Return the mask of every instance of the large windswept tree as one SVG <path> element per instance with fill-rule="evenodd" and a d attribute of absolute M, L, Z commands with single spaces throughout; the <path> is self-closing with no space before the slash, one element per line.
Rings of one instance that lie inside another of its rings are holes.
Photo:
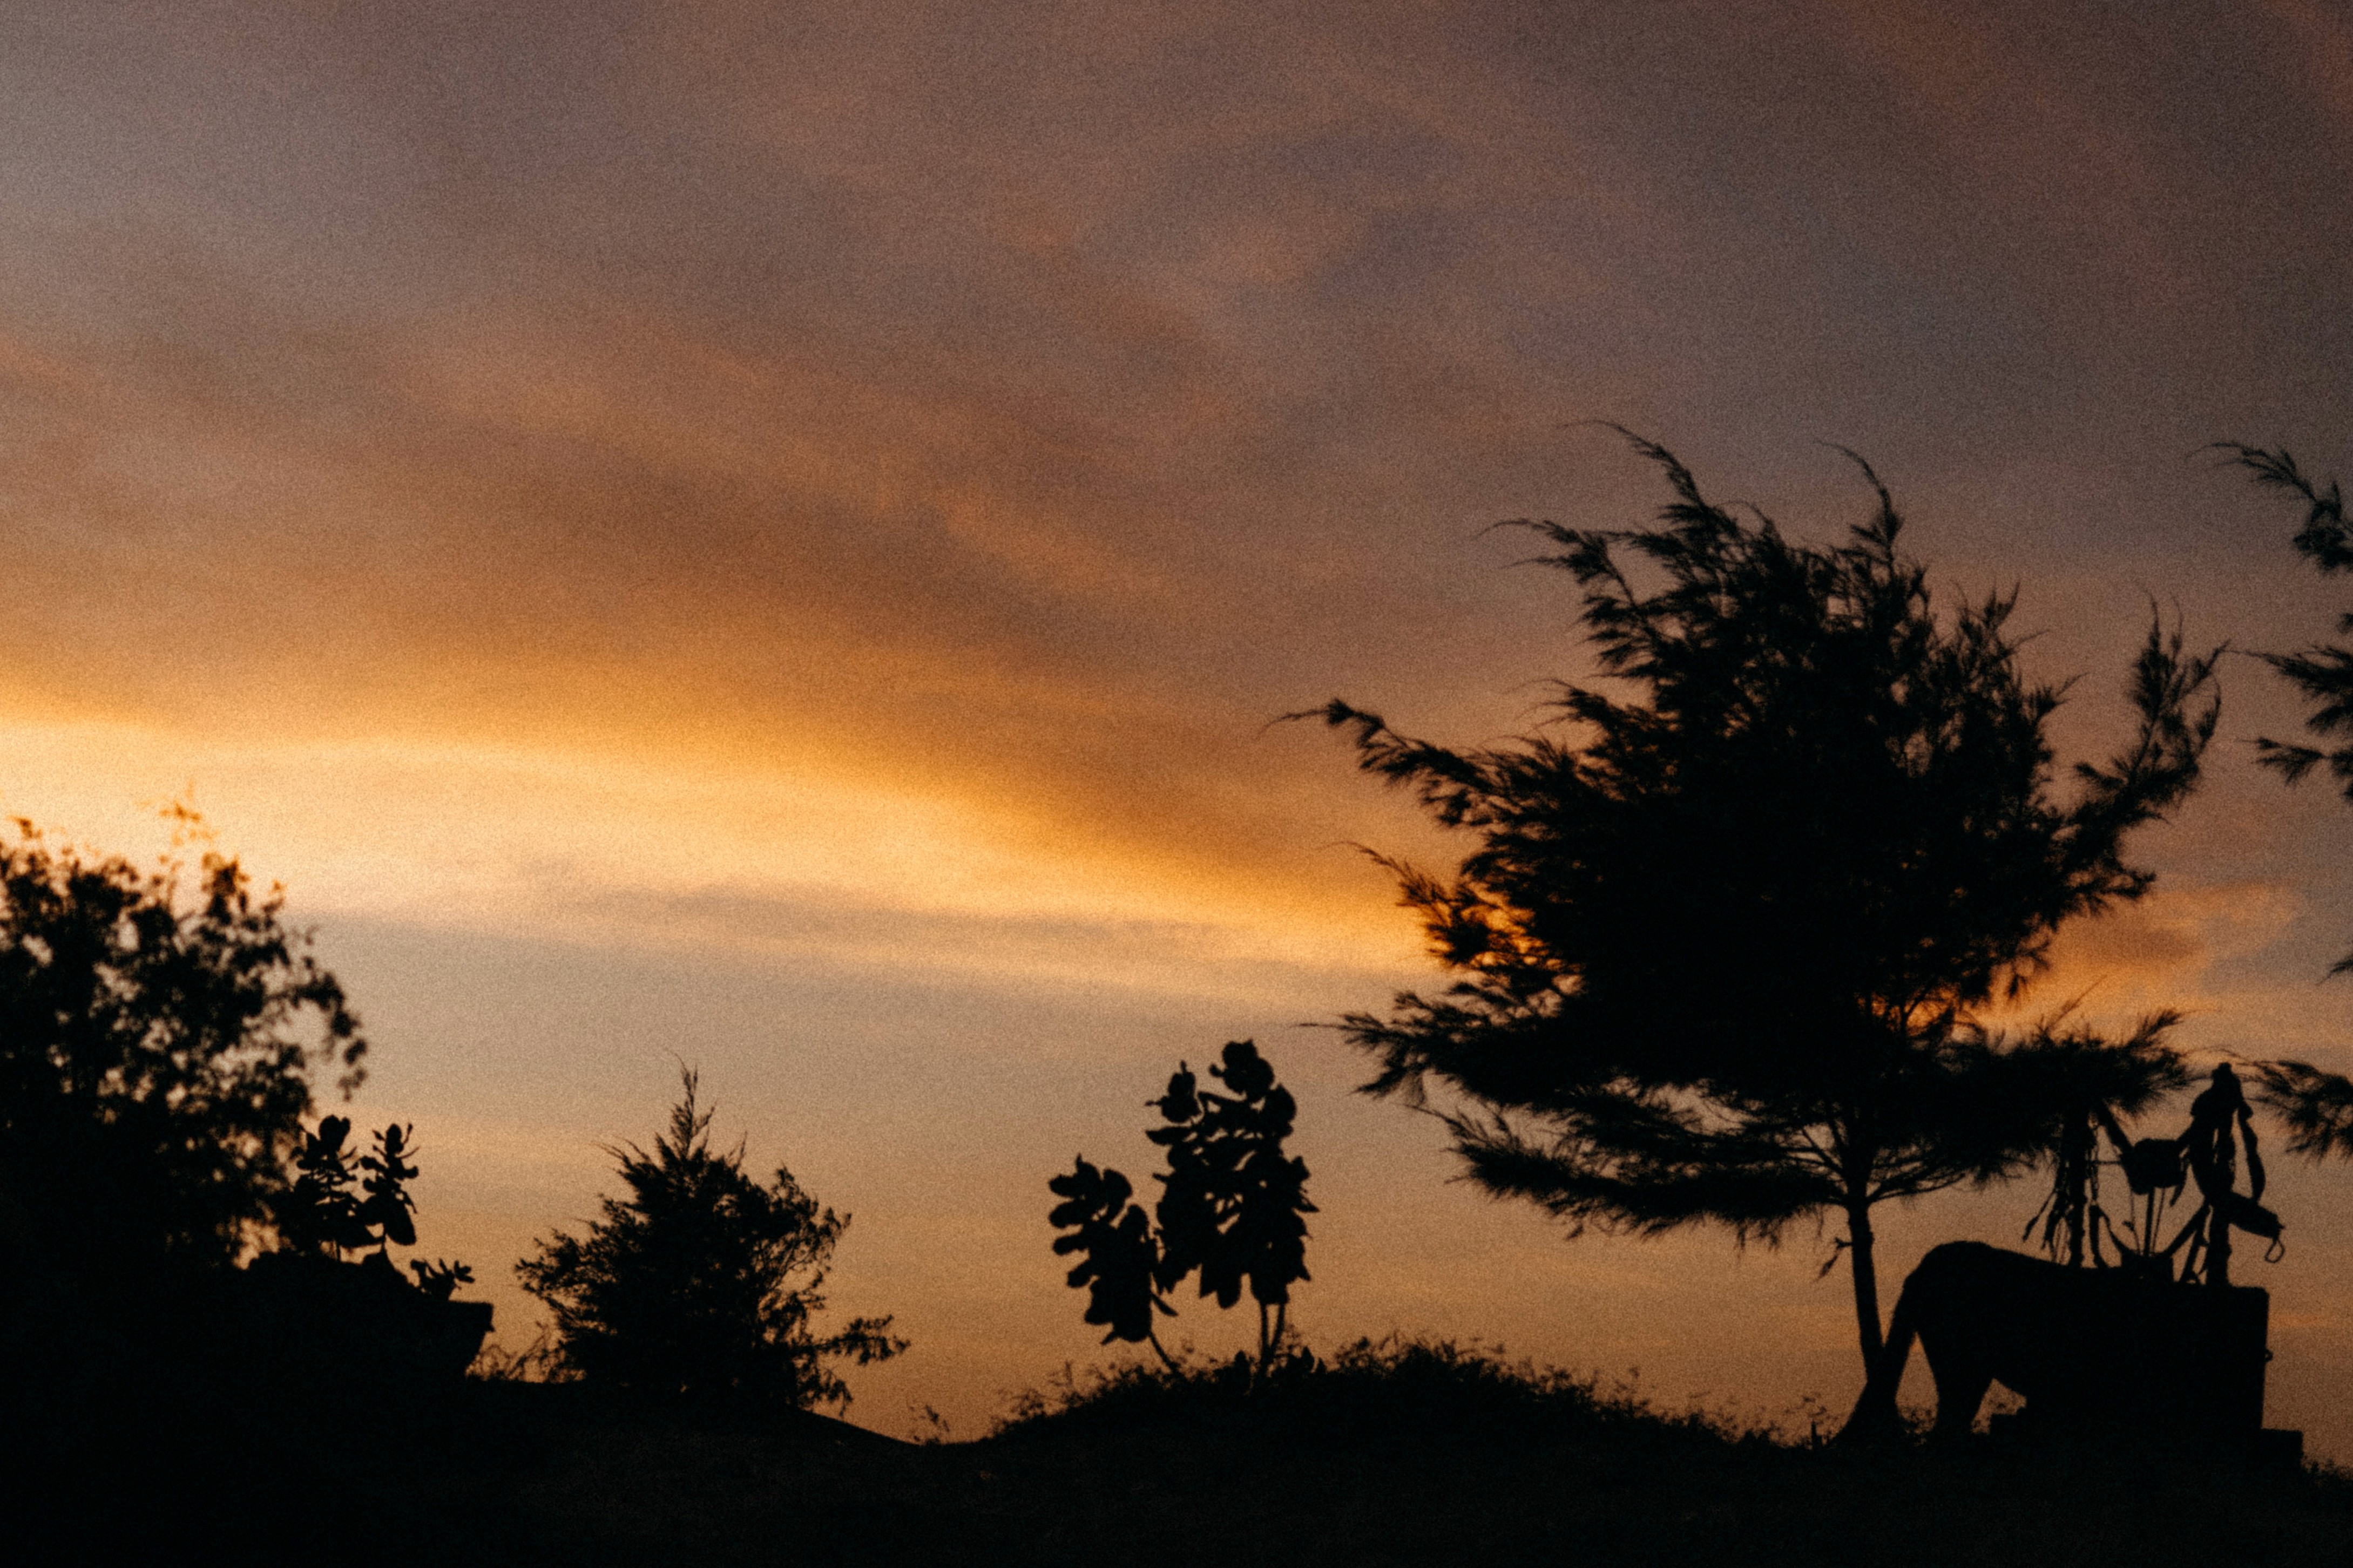
<path fill-rule="evenodd" d="M 1669 451 L 1629 437 L 1666 478 L 1674 498 L 1652 528 L 1593 531 L 1531 522 L 1582 590 L 1583 630 L 1605 684 L 1558 686 L 1555 721 L 1507 745 L 1458 750 L 1401 736 L 1377 715 L 1335 700 L 1321 716 L 1352 732 L 1362 768 L 1414 792 L 1438 821 L 1478 841 L 1451 877 L 1388 860 L 1455 984 L 1440 995 L 1400 994 L 1388 1016 L 1350 1015 L 1343 1027 L 1380 1063 L 1368 1089 L 1420 1102 L 1435 1084 L 1472 1177 L 1494 1194 L 1528 1197 L 1569 1222 L 1651 1234 L 1706 1222 L 1767 1240 L 1803 1216 L 1841 1222 L 1866 1364 L 1881 1347 L 1871 1210 L 1878 1204 L 2011 1173 L 2042 1154 L 2084 1091 L 2127 1113 L 2178 1079 L 2160 1015 L 2124 1041 L 2002 1036 L 1982 1016 L 2041 968 L 2061 925 L 2145 893 L 2152 873 L 2125 860 L 2125 839 L 2185 798 L 2215 727 L 2211 658 L 2186 656 L 2180 636 L 2154 624 L 2130 675 L 2137 724 L 2110 761 L 2076 764 L 2063 789 L 2046 731 L 2064 691 L 2021 670 L 2010 593 L 1945 608 L 1900 544 L 1899 513 L 1866 464 L 1876 511 L 1836 547 L 1810 546 L 1712 504 Z"/>

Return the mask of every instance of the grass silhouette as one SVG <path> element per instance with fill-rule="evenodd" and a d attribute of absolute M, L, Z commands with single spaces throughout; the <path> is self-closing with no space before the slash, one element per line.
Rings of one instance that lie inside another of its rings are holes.
<path fill-rule="evenodd" d="M 1605 1387 L 1599 1377 L 1509 1361 L 1500 1349 L 1436 1338 L 1394 1336 L 1377 1342 L 1363 1338 L 1324 1361 L 1300 1350 L 1267 1376 L 1254 1378 L 1246 1359 L 1225 1363 L 1185 1357 L 1172 1373 L 1138 1363 L 1065 1375 L 1052 1389 L 1020 1394 L 991 1436 L 1017 1442 L 1121 1428 L 1171 1434 L 1260 1430 L 1305 1440 L 1356 1446 L 1437 1437 L 1468 1444 L 1602 1441 L 1705 1448 L 1777 1444 L 1781 1435 L 1715 1412 L 1661 1412 L 1630 1384 Z"/>

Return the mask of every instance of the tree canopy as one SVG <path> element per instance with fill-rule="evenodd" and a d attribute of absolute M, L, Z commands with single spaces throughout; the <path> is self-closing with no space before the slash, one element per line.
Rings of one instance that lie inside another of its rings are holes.
<path fill-rule="evenodd" d="M 0 843 L 0 1179 L 51 1261 L 87 1275 L 144 1270 L 170 1263 L 225 1266 L 270 1229 L 288 1190 L 287 1160 L 301 1141 L 313 1064 L 337 1070 L 345 1094 L 359 1083 L 365 1042 L 338 982 L 311 956 L 309 936 L 283 922 L 281 892 L 258 893 L 237 860 L 206 852 L 193 870 L 175 856 L 145 871 L 122 859 L 58 847 L 21 820 L 15 839 Z"/>
<path fill-rule="evenodd" d="M 864 1366 L 904 1351 L 887 1317 L 856 1319 L 825 1338 L 814 1332 L 827 1267 L 850 1217 L 819 1206 L 782 1166 L 766 1184 L 744 1171 L 744 1151 L 714 1152 L 708 1139 L 712 1112 L 698 1105 L 698 1075 L 683 1069 L 681 1097 L 650 1153 L 631 1143 L 611 1150 L 629 1196 L 601 1199 L 601 1217 L 580 1237 L 560 1232 L 516 1267 L 524 1288 L 552 1309 L 559 1369 L 585 1380 L 662 1397 L 744 1398 L 796 1408 L 849 1403 L 849 1390 L 827 1363 L 845 1356 Z"/>
<path fill-rule="evenodd" d="M 1360 768 L 1412 792 L 1438 822 L 1477 839 L 1451 876 L 1385 858 L 1455 983 L 1440 994 L 1400 994 L 1388 1015 L 1350 1014 L 1341 1026 L 1379 1065 L 1368 1090 L 1421 1100 L 1434 1083 L 1463 1097 L 1444 1112 L 1473 1180 L 1571 1221 L 1649 1234 L 1701 1222 L 1769 1240 L 1799 1216 L 1842 1217 L 1865 1358 L 1880 1347 L 1870 1209 L 1876 1204 L 2011 1173 L 2048 1148 L 2063 1113 L 2086 1093 L 2129 1112 L 2179 1079 L 2160 1014 L 2124 1040 L 2002 1035 L 1984 1016 L 2039 972 L 2062 925 L 2144 894 L 2153 874 L 2125 858 L 2126 839 L 2189 795 L 2217 721 L 2212 665 L 2154 620 L 2127 682 L 2137 722 L 2108 761 L 2075 763 L 2063 791 L 2047 729 L 2066 691 L 2021 668 L 2014 589 L 1946 607 L 1901 543 L 1904 524 L 1888 489 L 1858 457 L 1876 507 L 1841 543 L 1816 547 L 1715 505 L 1667 449 L 1629 435 L 1672 493 L 1654 526 L 1602 531 L 1525 521 L 1582 592 L 1579 620 L 1602 683 L 1557 682 L 1545 727 L 1498 746 L 1453 748 L 1401 735 L 1377 714 L 1335 700 L 1319 714 L 1352 735 Z"/>

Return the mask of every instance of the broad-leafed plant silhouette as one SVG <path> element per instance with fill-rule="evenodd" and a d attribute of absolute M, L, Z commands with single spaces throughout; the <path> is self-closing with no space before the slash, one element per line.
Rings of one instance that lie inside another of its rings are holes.
<path fill-rule="evenodd" d="M 2109 762 L 2076 763 L 2062 790 L 2047 731 L 2065 690 L 2021 670 L 2013 591 L 1945 606 L 1901 545 L 1903 523 L 1888 490 L 1857 458 L 1877 505 L 1841 543 L 1818 548 L 1714 504 L 1671 452 L 1630 435 L 1672 493 L 1656 525 L 1616 531 L 1523 523 L 1556 549 L 1539 559 L 1577 583 L 1585 637 L 1605 686 L 1559 682 L 1546 728 L 1504 745 L 1461 750 L 1403 736 L 1375 713 L 1335 700 L 1318 714 L 1352 735 L 1362 769 L 1414 793 L 1437 822 L 1476 841 L 1451 876 L 1386 859 L 1455 985 L 1341 1024 L 1379 1066 L 1368 1089 L 1420 1103 L 1434 1088 L 1461 1096 L 1443 1110 L 1472 1177 L 1492 1192 L 1530 1198 L 1567 1221 L 1651 1234 L 1702 1222 L 1767 1240 L 1806 1215 L 1840 1220 L 1866 1365 L 1882 1345 L 1871 1212 L 1879 1204 L 2006 1175 L 2043 1156 L 2083 1084 L 2132 1110 L 2174 1079 L 2162 1015 L 2123 1043 L 2003 1037 L 1982 1016 L 2036 973 L 2063 924 L 2143 895 L 2153 874 L 2125 860 L 2126 839 L 2188 795 L 2216 724 L 2212 663 L 2153 623 L 2127 682 L 2137 722 Z"/>
<path fill-rule="evenodd" d="M 416 1244 L 415 1204 L 406 1185 L 420 1173 L 409 1159 L 416 1153 L 412 1128 L 393 1122 L 373 1135 L 374 1151 L 364 1155 L 348 1144 L 353 1124 L 348 1117 L 323 1117 L 315 1131 L 306 1133 L 294 1163 L 299 1174 L 280 1226 L 290 1241 L 341 1258 L 346 1252 Z"/>
<path fill-rule="evenodd" d="M 743 1147 L 719 1152 L 710 1145 L 711 1111 L 698 1105 L 698 1075 L 682 1068 L 682 1095 L 650 1152 L 630 1143 L 611 1149 L 628 1196 L 601 1200 L 602 1217 L 579 1237 L 558 1233 L 516 1267 L 520 1279 L 553 1313 L 554 1364 L 564 1374 L 645 1394 L 701 1400 L 733 1398 L 799 1409 L 849 1403 L 850 1392 L 828 1363 L 845 1358 L 861 1366 L 892 1358 L 908 1346 L 886 1317 L 855 1319 L 829 1336 L 816 1331 L 827 1268 L 850 1217 L 819 1206 L 783 1166 L 765 1184 L 744 1170 Z"/>
<path fill-rule="evenodd" d="M 1173 1371 L 1176 1365 L 1156 1336 L 1154 1316 L 1174 1314 L 1165 1297 L 1189 1276 L 1198 1276 L 1199 1294 L 1229 1310 L 1247 1288 L 1259 1310 L 1258 1366 L 1266 1371 L 1286 1333 L 1291 1286 L 1310 1278 L 1304 1263 L 1307 1167 L 1282 1147 L 1294 1128 L 1296 1103 L 1251 1041 L 1229 1042 L 1208 1070 L 1227 1092 L 1207 1089 L 1182 1062 L 1163 1096 L 1150 1102 L 1164 1121 L 1145 1135 L 1166 1151 L 1168 1171 L 1155 1175 L 1163 1189 L 1151 1218 L 1133 1201 L 1134 1188 L 1123 1173 L 1077 1158 L 1072 1173 L 1050 1180 L 1050 1190 L 1063 1201 L 1050 1212 L 1050 1223 L 1065 1233 L 1052 1243 L 1057 1255 L 1081 1255 L 1067 1281 L 1091 1292 L 1084 1321 L 1106 1327 L 1104 1342 L 1148 1342 Z"/>
<path fill-rule="evenodd" d="M 294 1249 L 340 1258 L 375 1247 L 376 1258 L 388 1264 L 390 1246 L 416 1246 L 415 1205 L 406 1184 L 417 1176 L 413 1127 L 392 1122 L 373 1135 L 374 1151 L 364 1155 L 348 1144 L 353 1127 L 349 1118 L 328 1115 L 313 1131 L 306 1132 L 294 1162 L 299 1175 L 280 1211 L 280 1234 Z M 423 1291 L 444 1300 L 472 1280 L 471 1268 L 461 1263 L 412 1259 L 408 1265 Z"/>
<path fill-rule="evenodd" d="M 1050 1191 L 1063 1200 L 1050 1212 L 1050 1224 L 1069 1233 L 1056 1237 L 1052 1249 L 1059 1255 L 1080 1255 L 1066 1279 L 1070 1287 L 1089 1290 L 1089 1304 L 1082 1321 L 1105 1327 L 1104 1343 L 1149 1342 L 1173 1370 L 1174 1363 L 1155 1336 L 1153 1314 L 1174 1316 L 1158 1281 L 1160 1246 L 1145 1208 L 1132 1203 L 1134 1189 L 1126 1176 L 1115 1169 L 1101 1169 L 1079 1156 L 1071 1173 L 1049 1179 Z"/>
<path fill-rule="evenodd" d="M 322 1119 L 316 1130 L 305 1132 L 294 1162 L 298 1175 L 280 1214 L 280 1229 L 284 1238 L 298 1249 L 320 1252 L 339 1258 L 350 1252 L 364 1250 L 378 1238 L 362 1214 L 362 1197 L 354 1192 L 358 1152 L 348 1145 L 353 1124 L 349 1118 L 331 1115 Z"/>

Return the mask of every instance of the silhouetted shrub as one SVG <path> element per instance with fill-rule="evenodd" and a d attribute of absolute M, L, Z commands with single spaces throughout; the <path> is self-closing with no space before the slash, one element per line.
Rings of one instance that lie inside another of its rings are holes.
<path fill-rule="evenodd" d="M 1356 1443 L 1428 1442 L 1494 1444 L 1576 1441 L 1592 1438 L 1659 1439 L 1718 1447 L 1733 1443 L 1775 1444 L 1778 1435 L 1703 1411 L 1662 1412 L 1629 1386 L 1607 1386 L 1597 1377 L 1508 1359 L 1498 1351 L 1444 1339 L 1392 1335 L 1382 1340 L 1359 1339 L 1325 1361 L 1299 1349 L 1277 1363 L 1271 1373 L 1253 1379 L 1247 1366 L 1180 1358 L 1173 1368 L 1135 1363 L 1066 1375 L 1055 1388 L 1021 1394 L 996 1429 L 1002 1437 L 1080 1425 L 1131 1428 L 1199 1422 L 1271 1424 L 1321 1440 Z"/>
<path fill-rule="evenodd" d="M 849 1218 L 819 1207 L 784 1168 L 765 1186 L 744 1171 L 742 1148 L 718 1154 L 709 1145 L 711 1113 L 697 1107 L 698 1076 L 689 1070 L 668 1129 L 650 1153 L 632 1144 L 611 1150 L 630 1196 L 601 1200 L 602 1216 L 579 1238 L 560 1232 L 516 1267 L 524 1287 L 553 1310 L 556 1365 L 582 1381 L 662 1397 L 732 1398 L 805 1409 L 818 1404 L 848 1405 L 850 1392 L 826 1363 L 847 1356 L 860 1366 L 890 1358 L 907 1347 L 885 1317 L 858 1319 L 824 1339 L 812 1331 L 827 1264 Z"/>
<path fill-rule="evenodd" d="M 454 1288 L 471 1279 L 464 1266 L 413 1282 L 381 1251 L 350 1263 L 308 1252 L 274 1252 L 258 1256 L 244 1273 L 246 1285 L 233 1307 L 270 1374 L 291 1386 L 375 1385 L 406 1395 L 456 1383 L 475 1361 L 493 1323 L 491 1304 L 453 1300 Z"/>
<path fill-rule="evenodd" d="M 373 1135 L 374 1151 L 364 1155 L 346 1144 L 353 1127 L 348 1117 L 324 1117 L 315 1131 L 305 1133 L 294 1163 L 300 1174 L 281 1208 L 279 1227 L 281 1237 L 293 1247 L 335 1257 L 374 1247 L 383 1253 L 392 1245 L 416 1246 L 415 1205 L 406 1186 L 420 1173 L 410 1161 L 416 1151 L 413 1127 L 393 1122 Z M 411 1263 L 420 1280 L 447 1296 L 448 1287 L 470 1281 L 470 1272 L 462 1265 Z"/>
<path fill-rule="evenodd" d="M 289 1318 L 278 1334 L 292 1354 L 302 1355 L 329 1375 L 406 1374 L 439 1381 L 465 1373 L 491 1325 L 489 1304 L 454 1302 L 455 1290 L 474 1279 L 465 1263 L 410 1259 L 415 1283 L 403 1279 L 390 1254 L 391 1247 L 416 1245 L 415 1205 L 406 1186 L 419 1173 L 412 1127 L 392 1122 L 373 1135 L 374 1151 L 364 1156 L 347 1145 L 352 1125 L 348 1118 L 328 1116 L 305 1136 L 295 1162 L 300 1176 L 280 1207 L 280 1232 L 285 1248 L 256 1257 L 248 1270 L 255 1283 L 248 1295 L 261 1310 Z M 345 1253 L 375 1247 L 356 1263 L 344 1261 Z"/>
<path fill-rule="evenodd" d="M 311 1064 L 338 1068 L 345 1094 L 359 1082 L 364 1043 L 339 984 L 309 953 L 309 936 L 284 924 L 280 891 L 257 894 L 237 861 L 206 853 L 193 872 L 176 855 L 146 872 L 123 860 L 56 848 L 21 820 L 14 841 L 0 844 L 0 1185 L 35 1257 L 86 1279 L 135 1279 L 171 1261 L 223 1267 L 267 1232 L 288 1189 L 287 1163 L 311 1101 Z"/>

